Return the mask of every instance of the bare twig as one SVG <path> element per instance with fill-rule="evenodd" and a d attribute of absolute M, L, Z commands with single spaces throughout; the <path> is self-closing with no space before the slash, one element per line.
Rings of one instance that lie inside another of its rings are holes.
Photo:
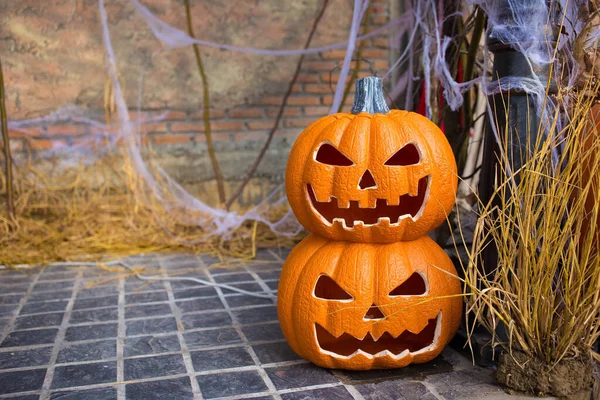
<path fill-rule="evenodd" d="M 223 178 L 214 149 L 210 125 L 210 111 L 209 90 L 208 79 L 203 64 L 198 45 L 196 44 L 192 44 L 198 69 L 202 80 L 203 88 L 203 115 L 206 139 L 208 152 L 215 175 L 220 205 L 224 205 L 226 201 Z M 192 38 L 195 38 L 192 21 L 189 0 L 184 0 L 186 12 L 188 33 Z"/>
<path fill-rule="evenodd" d="M 7 205 L 7 213 L 10 221 L 14 221 L 14 202 L 12 160 L 7 124 L 7 117 L 5 101 L 5 94 L 4 81 L 1 60 L 0 62 L 0 113 L 1 127 L 3 140 L 5 161 L 6 179 Z"/>
<path fill-rule="evenodd" d="M 228 210 L 231 206 L 241 194 L 246 185 L 247 185 L 255 173 L 267 150 L 278 127 L 291 92 L 300 72 L 302 63 L 304 59 L 304 55 L 301 55 L 298 61 L 293 77 L 289 84 L 288 89 L 284 96 L 277 115 L 276 119 L 272 128 L 270 131 L 266 141 L 250 170 L 244 180 L 226 203 L 226 207 Z M 323 16 L 329 2 L 329 0 L 324 0 L 322 7 L 314 22 L 305 44 L 304 49 L 307 49 L 310 45 L 318 25 Z"/>
<path fill-rule="evenodd" d="M 345 104 L 347 98 L 354 83 L 358 77 L 361 65 L 361 60 L 366 41 L 361 41 L 357 50 L 356 62 L 351 77 L 346 86 L 344 91 L 342 100 L 338 109 L 337 112 L 341 112 Z M 371 12 L 371 5 L 369 5 L 366 11 L 365 16 L 362 35 L 366 35 L 369 31 L 370 18 Z"/>

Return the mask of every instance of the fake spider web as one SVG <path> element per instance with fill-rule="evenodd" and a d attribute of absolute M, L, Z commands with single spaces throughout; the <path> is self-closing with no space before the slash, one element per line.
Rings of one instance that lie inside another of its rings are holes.
<path fill-rule="evenodd" d="M 184 246 L 192 246 L 215 239 L 228 240 L 245 225 L 255 222 L 264 225 L 274 236 L 289 237 L 298 234 L 302 229 L 289 208 L 281 186 L 277 188 L 259 204 L 246 211 L 230 211 L 210 206 L 193 195 L 174 179 L 159 165 L 146 156 L 139 121 L 133 121 L 130 115 L 131 104 L 126 104 L 117 69 L 117 58 L 113 49 L 104 0 L 98 0 L 107 71 L 114 96 L 117 124 L 108 124 L 89 117 L 84 111 L 73 106 L 67 106 L 43 118 L 9 122 L 9 127 L 14 130 L 59 121 L 68 121 L 87 124 L 97 132 L 80 143 L 66 148 L 55 147 L 51 154 L 60 158 L 68 165 L 92 165 L 121 143 L 122 166 L 132 197 L 131 207 L 145 207 L 149 215 L 174 243 Z M 489 55 L 481 50 L 483 60 L 479 76 L 468 82 L 456 82 L 445 60 L 446 51 L 452 39 L 441 34 L 442 10 L 434 0 L 406 2 L 407 10 L 382 27 L 363 36 L 358 35 L 360 25 L 369 4 L 369 0 L 354 0 L 352 19 L 347 42 L 303 50 L 269 50 L 233 46 L 196 39 L 159 19 L 138 0 L 128 0 L 156 37 L 168 50 L 197 44 L 231 51 L 274 56 L 295 56 L 345 48 L 346 53 L 334 94 L 331 111 L 337 110 L 342 100 L 346 80 L 356 45 L 359 41 L 385 34 L 391 36 L 390 47 L 398 56 L 384 77 L 390 90 L 391 99 L 405 91 L 407 100 L 413 95 L 415 80 L 423 77 L 427 117 L 432 117 L 432 98 L 435 87 L 441 87 L 445 101 L 452 110 L 457 110 L 464 101 L 463 94 L 476 86 L 487 96 L 507 89 L 524 91 L 534 97 L 538 115 L 557 105 L 546 94 L 546 82 L 542 82 L 535 74 L 527 78 L 490 79 Z M 526 54 L 532 69 L 555 62 L 554 52 L 549 49 L 545 34 L 550 22 L 561 17 L 570 22 L 563 25 L 570 36 L 560 43 L 567 53 L 574 47 L 573 40 L 582 29 L 582 24 L 577 19 L 578 2 L 562 1 L 550 4 L 543 0 L 475 0 L 469 5 L 482 7 L 489 17 L 489 36 Z M 569 62 L 568 85 L 575 85 L 579 64 L 573 59 Z M 44 188 L 46 180 L 38 178 L 35 173 L 26 173 L 26 178 L 39 188 Z M 600 41 L 600 27 L 588 34 L 588 42 Z M 137 109 L 141 110 L 143 70 L 140 75 Z M 192 235 L 183 235 L 178 231 L 190 227 L 201 228 Z M 144 123 L 162 120 L 165 114 L 157 114 Z M 557 8 L 563 11 L 553 14 Z"/>

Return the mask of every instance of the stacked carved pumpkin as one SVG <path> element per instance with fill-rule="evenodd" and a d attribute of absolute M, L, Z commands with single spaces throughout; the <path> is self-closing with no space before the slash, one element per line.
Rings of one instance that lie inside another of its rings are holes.
<path fill-rule="evenodd" d="M 369 77 L 358 80 L 352 113 L 338 113 L 318 119 L 300 135 L 291 150 L 286 173 L 286 190 L 290 204 L 297 218 L 312 234 L 295 247 L 284 264 L 279 285 L 278 310 L 282 330 L 292 349 L 301 356 L 323 367 L 353 369 L 393 368 L 429 361 L 438 355 L 457 330 L 462 315 L 461 287 L 451 260 L 426 234 L 445 221 L 454 204 L 457 185 L 456 165 L 452 151 L 445 137 L 438 127 L 426 118 L 414 113 L 388 109 L 384 101 L 381 78 Z"/>

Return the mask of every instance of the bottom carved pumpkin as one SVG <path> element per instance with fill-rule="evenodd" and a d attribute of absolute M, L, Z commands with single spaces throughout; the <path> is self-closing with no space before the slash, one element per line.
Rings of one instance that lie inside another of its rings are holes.
<path fill-rule="evenodd" d="M 457 331 L 462 315 L 461 286 L 452 262 L 442 249 L 427 236 L 414 241 L 388 244 L 374 244 L 334 241 L 311 235 L 306 238 L 292 250 L 283 267 L 278 290 L 278 312 L 282 331 L 293 350 L 302 357 L 322 367 L 360 370 L 403 367 L 412 363 L 423 363 L 431 360 L 439 354 Z"/>

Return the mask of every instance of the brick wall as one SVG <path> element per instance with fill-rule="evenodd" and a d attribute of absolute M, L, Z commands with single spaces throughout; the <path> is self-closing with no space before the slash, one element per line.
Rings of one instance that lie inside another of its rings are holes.
<path fill-rule="evenodd" d="M 305 60 L 271 147 L 258 171 L 258 176 L 268 177 L 270 181 L 281 181 L 289 148 L 299 133 L 310 123 L 328 113 L 345 51 L 335 50 L 307 56 Z M 249 99 L 231 107 L 221 100 L 211 111 L 211 126 L 217 154 L 226 180 L 233 181 L 241 179 L 253 161 L 272 127 L 288 83 L 283 81 L 278 85 L 270 86 L 260 97 Z M 164 120 L 142 124 L 143 137 L 154 147 L 160 161 L 175 178 L 185 183 L 211 180 L 212 170 L 206 152 L 202 109 L 188 110 L 171 108 Z M 10 132 L 13 150 L 20 150 L 26 147 L 36 150 L 44 150 L 54 148 L 68 148 L 75 145 L 85 145 L 94 130 L 87 125 L 68 122 Z M 384 35 L 367 41 L 362 56 L 360 76 L 370 75 L 375 72 L 382 76 L 389 67 L 388 37 Z M 376 29 L 389 21 L 388 1 L 384 0 L 371 0 L 372 9 L 370 29 Z M 133 118 L 139 121 L 165 110 L 158 108 L 139 115 L 132 113 Z M 352 96 L 348 96 L 343 111 L 349 111 L 352 103 Z M 102 110 L 91 110 L 90 115 L 102 119 Z M 289 77 L 295 66 L 295 57 L 294 62 L 286 65 Z M 318 45 L 326 44 L 322 38 L 315 41 Z M 342 35 L 347 38 L 347 29 Z M 351 1 L 346 6 L 351 8 Z"/>

